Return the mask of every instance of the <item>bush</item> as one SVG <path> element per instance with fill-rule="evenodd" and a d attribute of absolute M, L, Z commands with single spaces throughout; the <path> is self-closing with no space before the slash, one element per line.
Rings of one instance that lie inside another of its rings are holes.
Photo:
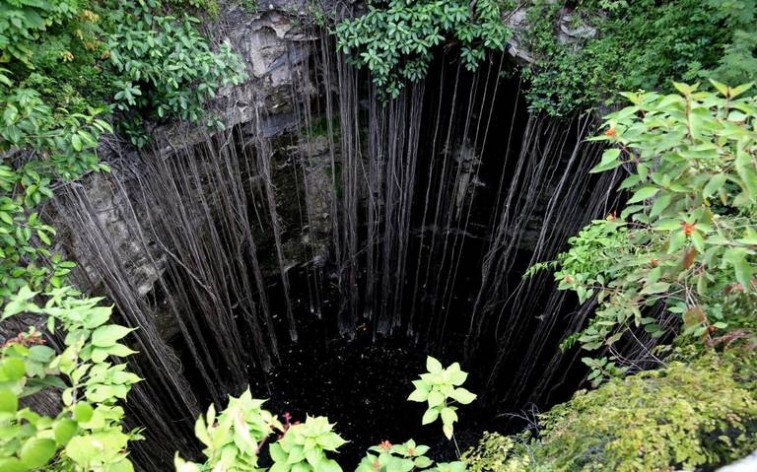
<path fill-rule="evenodd" d="M 757 448 L 757 401 L 749 387 L 734 380 L 734 365 L 723 356 L 708 355 L 692 363 L 672 362 L 664 369 L 636 374 L 623 379 L 614 379 L 594 391 L 580 391 L 568 402 L 557 406 L 539 417 L 542 427 L 537 438 L 511 437 L 494 434 L 485 435 L 478 447 L 467 452 L 465 458 L 470 470 L 476 472 L 535 471 L 591 471 L 595 470 L 632 471 L 665 470 L 706 466 L 713 467 L 737 460 Z M 753 375 L 757 366 L 753 360 L 749 364 Z"/>

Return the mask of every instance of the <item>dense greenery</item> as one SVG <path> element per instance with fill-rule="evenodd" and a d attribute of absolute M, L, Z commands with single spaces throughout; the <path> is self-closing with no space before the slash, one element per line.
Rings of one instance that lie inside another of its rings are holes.
<path fill-rule="evenodd" d="M 677 316 L 682 329 L 679 342 L 712 345 L 741 338 L 754 339 L 754 309 L 757 304 L 757 285 L 752 278 L 757 272 L 757 136 L 754 129 L 757 118 L 757 98 L 741 98 L 751 85 L 731 88 L 714 81 L 717 93 L 699 92 L 696 86 L 676 84 L 679 93 L 665 96 L 655 93 L 626 94 L 632 105 L 608 116 L 604 134 L 598 139 L 611 145 L 593 171 L 600 172 L 624 166 L 633 172 L 620 185 L 632 194 L 621 214 L 593 222 L 570 240 L 570 250 L 560 256 L 555 276 L 561 289 L 574 291 L 582 302 L 594 296 L 599 304 L 590 326 L 569 341 L 577 341 L 588 350 L 612 347 L 621 340 L 628 341 L 639 326 L 657 338 L 665 334 L 653 307 L 661 307 Z M 591 361 L 595 379 L 607 373 L 609 364 Z"/>
<path fill-rule="evenodd" d="M 348 54 L 356 65 L 367 67 L 371 72 L 373 83 L 381 90 L 393 97 L 398 96 L 406 81 L 416 82 L 425 77 L 434 52 L 434 47 L 446 42 L 457 42 L 461 48 L 461 58 L 466 68 L 472 72 L 485 57 L 487 50 L 503 50 L 509 34 L 501 19 L 502 13 L 507 6 L 500 0 L 478 0 L 472 3 L 460 0 L 440 1 L 389 0 L 369 2 L 369 12 L 362 16 L 339 22 L 335 29 L 339 49 Z"/>
<path fill-rule="evenodd" d="M 537 59 L 534 65 L 524 69 L 524 74 L 530 81 L 529 100 L 531 108 L 558 115 L 615 102 L 617 91 L 638 89 L 668 91 L 670 78 L 689 81 L 712 78 L 732 84 L 748 82 L 757 75 L 757 58 L 755 54 L 757 31 L 754 27 L 757 16 L 757 3 L 752 0 L 676 0 L 662 3 L 651 0 L 578 0 L 570 15 L 575 27 L 590 25 L 596 29 L 596 35 L 588 34 L 566 43 L 558 39 L 558 19 L 564 12 L 565 3 L 551 0 L 534 0 L 528 8 L 528 48 Z"/>
<path fill-rule="evenodd" d="M 53 333 L 59 330 L 64 334 L 64 350 L 58 352 L 46 345 L 43 335 L 33 327 L 4 344 L 0 351 L 0 470 L 7 472 L 23 472 L 44 467 L 48 470 L 99 470 L 111 472 L 126 472 L 134 469 L 127 456 L 127 442 L 140 438 L 138 431 L 123 431 L 124 409 L 117 404 L 126 397 L 132 385 L 141 379 L 128 372 L 124 363 L 113 364 L 111 356 L 125 357 L 134 353 L 121 341 L 131 330 L 125 327 L 108 323 L 112 308 L 98 305 L 99 299 L 83 298 L 68 288 L 54 289 L 48 294 L 44 305 L 38 305 L 35 299 L 38 294 L 24 287 L 3 310 L 2 320 L 24 313 L 45 316 L 47 331 Z M 60 411 L 55 417 L 48 417 L 19 405 L 19 401 L 44 389 L 60 390 Z"/>
<path fill-rule="evenodd" d="M 690 363 L 673 361 L 664 369 L 635 374 L 624 379 L 614 379 L 594 391 L 580 391 L 569 401 L 534 419 L 540 426 L 537 437 L 528 433 L 517 436 L 486 435 L 477 448 L 467 452 L 464 457 L 471 472 L 580 471 L 607 470 L 617 471 L 688 470 L 705 465 L 716 466 L 737 460 L 757 448 L 757 400 L 754 388 L 754 373 L 757 365 L 753 359 L 743 366 L 738 366 L 745 353 L 740 351 L 738 357 L 710 355 Z M 750 371 L 751 383 L 739 377 L 739 369 Z"/>
<path fill-rule="evenodd" d="M 0 71 L 0 227 L 0 298 L 4 305 L 2 320 L 21 315 L 41 318 L 47 334 L 32 327 L 1 346 L 0 357 L 0 470 L 11 472 L 40 469 L 127 472 L 133 469 L 128 457 L 128 441 L 140 438 L 138 431 L 124 431 L 122 401 L 138 378 L 115 360 L 134 353 L 121 341 L 132 330 L 110 323 L 111 308 L 98 305 L 99 299 L 85 298 L 66 285 L 66 276 L 75 265 L 51 251 L 55 229 L 44 223 L 39 210 L 57 185 L 75 180 L 92 171 L 107 170 L 95 154 L 101 135 L 113 131 L 108 121 L 114 115 L 126 124 L 161 116 L 200 120 L 202 104 L 223 85 L 243 78 L 240 63 L 227 48 L 212 53 L 207 40 L 194 29 L 195 20 L 183 14 L 181 22 L 168 14 L 165 6 L 156 1 L 110 2 L 17 0 L 0 4 L 0 45 L 3 67 Z M 44 390 L 61 397 L 58 415 L 49 418 L 22 405 L 24 398 Z M 61 353 L 44 344 L 53 336 L 62 340 Z M 140 133 L 132 132 L 133 144 L 145 144 Z M 203 1 L 194 1 L 188 8 L 210 7 Z"/>
<path fill-rule="evenodd" d="M 588 327 L 566 341 L 567 346 L 577 341 L 586 350 L 611 353 L 610 358 L 586 358 L 595 386 L 608 378 L 612 379 L 595 391 L 582 394 L 542 415 L 538 439 L 488 437 L 471 459 L 485 470 L 650 470 L 720 464 L 737 458 L 757 447 L 757 404 L 755 400 L 755 308 L 757 304 L 757 164 L 757 98 L 743 98 L 751 84 L 733 88 L 713 81 L 716 93 L 698 91 L 698 87 L 675 83 L 677 94 L 638 93 L 625 95 L 633 105 L 607 116 L 604 134 L 596 139 L 610 144 L 593 172 L 608 171 L 622 166 L 631 172 L 620 187 L 632 193 L 623 212 L 592 223 L 570 240 L 570 248 L 557 262 L 537 265 L 533 270 L 558 267 L 555 277 L 561 289 L 574 291 L 582 302 L 595 297 L 598 305 Z M 655 337 L 666 335 L 676 342 L 671 355 L 658 361 L 664 368 L 621 378 L 638 368 L 613 349 L 618 343 L 636 343 L 640 328 Z M 678 318 L 670 333 L 659 324 L 666 311 Z M 492 463 L 494 451 L 505 448 L 513 462 Z"/>
<path fill-rule="evenodd" d="M 757 105 L 747 85 L 731 88 L 713 80 L 715 94 L 677 83 L 678 94 L 626 93 L 633 105 L 609 116 L 601 140 L 610 144 L 595 172 L 624 167 L 631 172 L 622 187 L 633 193 L 622 213 L 593 223 L 571 240 L 571 248 L 556 261 L 536 268 L 559 267 L 556 277 L 562 289 L 574 291 L 582 301 L 595 297 L 599 306 L 588 328 L 565 342 L 608 353 L 588 359 L 594 383 L 604 385 L 542 415 L 539 438 L 486 435 L 480 450 L 466 456 L 472 470 L 645 470 L 721 463 L 737 457 L 755 445 L 754 309 L 757 304 Z M 0 346 L 0 470 L 12 472 L 39 469 L 129 472 L 128 442 L 140 439 L 139 431 L 124 431 L 122 402 L 138 378 L 116 359 L 133 354 L 125 340 L 131 329 L 109 322 L 112 310 L 66 286 L 66 276 L 74 266 L 51 250 L 55 230 L 43 221 L 40 210 L 56 186 L 108 168 L 97 161 L 96 148 L 112 122 L 137 147 L 146 144 L 145 123 L 169 119 L 200 121 L 219 128 L 219 121 L 204 116 L 202 105 L 225 85 L 239 82 L 244 76 L 242 64 L 225 45 L 216 49 L 198 32 L 193 14 L 215 15 L 219 5 L 213 0 L 56 1 L 14 0 L 0 4 L 0 155 L 0 296 L 3 320 L 20 316 L 37 317 L 47 333 L 30 328 Z M 554 114 L 596 105 L 621 88 L 667 88 L 667 77 L 751 79 L 755 73 L 754 0 L 680 0 L 659 5 L 654 1 L 590 0 L 579 2 L 575 16 L 598 27 L 598 36 L 573 47 L 555 40 L 555 18 L 562 4 L 538 0 L 529 6 L 537 64 L 529 71 L 531 107 Z M 507 5 L 494 0 L 463 2 L 391 0 L 371 3 L 368 15 L 336 25 L 339 47 L 372 72 L 375 86 L 396 97 L 405 83 L 425 76 L 436 45 L 460 46 L 464 66 L 473 71 L 489 50 L 502 50 L 509 33 L 500 19 Z M 273 472 L 342 470 L 330 455 L 344 442 L 325 418 L 307 418 L 304 423 L 281 422 L 247 391 L 217 415 L 212 406 L 194 430 L 205 447 L 205 465 L 176 460 L 179 471 L 256 469 L 259 454 L 268 440 Z M 443 433 L 452 440 L 458 405 L 470 403 L 476 396 L 459 386 L 467 379 L 456 363 L 446 368 L 431 358 L 408 400 L 428 403 L 423 424 L 441 419 Z M 435 464 L 427 455 L 428 447 L 411 440 L 394 446 L 386 441 L 370 449 L 358 471 L 464 470 L 462 461 Z M 674 336 L 676 347 L 657 371 L 633 374 L 614 347 L 632 341 L 641 330 L 652 336 Z M 24 398 L 47 389 L 61 394 L 57 415 L 46 417 L 23 406 Z M 678 318 L 675 330 L 667 333 L 655 315 L 665 310 Z M 51 336 L 61 339 L 60 353 L 44 342 Z"/>

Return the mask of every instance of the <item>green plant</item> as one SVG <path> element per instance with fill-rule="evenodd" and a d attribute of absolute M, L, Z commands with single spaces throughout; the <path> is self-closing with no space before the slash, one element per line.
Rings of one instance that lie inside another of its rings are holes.
<path fill-rule="evenodd" d="M 578 341 L 587 350 L 610 347 L 640 326 L 655 337 L 665 334 L 655 317 L 649 315 L 651 306 L 660 306 L 678 316 L 683 329 L 679 342 L 711 345 L 740 338 L 753 338 L 755 324 L 754 307 L 757 303 L 757 285 L 753 279 L 757 266 L 757 137 L 753 127 L 757 119 L 757 100 L 743 96 L 751 84 L 732 88 L 713 81 L 718 93 L 700 92 L 697 86 L 674 84 L 680 93 L 665 96 L 654 93 L 624 94 L 633 105 L 607 116 L 604 135 L 594 139 L 611 145 L 592 172 L 608 171 L 623 165 L 633 172 L 620 185 L 632 194 L 620 215 L 594 222 L 570 241 L 570 249 L 559 257 L 560 270 L 555 273 L 560 289 L 574 291 L 582 302 L 596 296 L 598 307 L 588 327 L 569 341 Z M 598 367 L 595 361 L 593 377 L 600 378 L 599 367 L 611 370 L 607 364 Z"/>
<path fill-rule="evenodd" d="M 693 470 L 699 467 L 710 469 L 741 458 L 757 447 L 757 402 L 748 383 L 737 382 L 736 365 L 745 363 L 754 372 L 754 357 L 741 350 L 733 355 L 707 355 L 697 359 L 672 362 L 663 369 L 636 374 L 623 379 L 613 379 L 596 390 L 577 392 L 571 400 L 538 416 L 540 427 L 538 435 L 527 433 L 515 436 L 485 435 L 477 447 L 467 452 L 464 457 L 471 471 L 511 472 L 568 470 L 573 471 L 612 470 L 622 472 L 660 470 Z"/>
<path fill-rule="evenodd" d="M 122 425 L 124 412 L 118 401 L 125 399 L 132 385 L 141 379 L 127 371 L 126 364 L 110 362 L 116 357 L 125 357 L 135 353 L 121 341 L 132 329 L 109 323 L 112 308 L 99 305 L 100 299 L 82 299 L 70 288 L 56 289 L 45 295 L 46 303 L 40 306 L 34 301 L 39 295 L 24 286 L 4 307 L 2 320 L 22 314 L 31 314 L 46 317 L 46 328 L 51 334 L 60 328 L 66 334 L 63 351 L 59 353 L 46 345 L 41 333 L 33 327 L 4 344 L 0 353 L 0 471 L 21 472 L 43 468 L 53 461 L 52 467 L 67 470 L 100 470 L 110 472 L 123 472 L 134 470 L 125 452 L 128 441 L 140 439 L 139 431 L 125 432 Z M 19 405 L 19 400 L 45 389 L 60 391 L 61 410 L 55 417 L 47 417 Z"/>
<path fill-rule="evenodd" d="M 477 396 L 461 386 L 469 375 L 461 370 L 459 363 L 453 363 L 445 369 L 437 359 L 429 356 L 426 363 L 427 372 L 421 375 L 419 379 L 412 382 L 416 389 L 409 395 L 408 400 L 418 402 L 426 402 L 428 407 L 423 416 L 422 424 L 429 424 L 441 418 L 443 427 L 443 432 L 448 439 L 452 439 L 454 432 L 454 423 L 458 420 L 457 408 L 452 402 L 456 402 L 464 405 L 472 403 Z"/>
<path fill-rule="evenodd" d="M 425 445 L 417 445 L 415 441 L 411 439 L 402 444 L 394 445 L 388 441 L 384 441 L 377 446 L 370 447 L 368 452 L 357 467 L 356 472 L 382 472 L 395 471 L 408 472 L 415 469 L 421 470 L 426 469 L 432 466 L 434 461 L 424 455 L 431 449 Z"/>
<path fill-rule="evenodd" d="M 505 436 L 495 433 L 485 432 L 477 444 L 465 453 L 462 458 L 466 464 L 468 472 L 520 472 L 529 470 L 532 463 L 530 456 L 523 445 L 522 438 L 518 437 Z"/>
<path fill-rule="evenodd" d="M 55 229 L 43 223 L 37 210 L 40 204 L 52 196 L 52 186 L 56 179 L 75 179 L 90 171 L 107 169 L 98 163 L 94 150 L 100 135 L 111 130 L 110 125 L 97 117 L 104 110 L 92 109 L 89 114 L 57 114 L 44 102 L 36 91 L 15 87 L 4 69 L 0 69 L 0 151 L 6 155 L 0 167 L 0 264 L 0 299 L 6 299 L 27 284 L 35 291 L 62 286 L 64 277 L 72 267 L 48 250 Z"/>
<path fill-rule="evenodd" d="M 238 398 L 231 397 L 227 408 L 217 415 L 213 404 L 209 408 L 206 417 L 197 419 L 195 434 L 206 447 L 203 452 L 208 459 L 204 465 L 187 461 L 177 455 L 175 461 L 177 472 L 197 472 L 208 469 L 230 471 L 265 470 L 258 467 L 258 459 L 263 447 L 275 433 L 279 435 L 277 440 L 269 444 L 268 450 L 273 463 L 270 472 L 340 472 L 342 469 L 337 462 L 326 455 L 330 452 L 336 452 L 346 441 L 334 431 L 326 417 L 307 417 L 304 423 L 290 423 L 291 417 L 286 412 L 283 424 L 270 412 L 261 408 L 265 401 L 253 399 L 248 389 Z M 476 396 L 460 386 L 466 380 L 467 374 L 461 371 L 459 364 L 455 363 L 444 369 L 436 359 L 428 357 L 427 368 L 429 372 L 422 374 L 420 379 L 413 382 L 416 387 L 410 399 L 433 396 L 427 415 L 436 415 L 428 424 L 441 414 L 448 439 L 452 437 L 453 423 L 457 420 L 456 407 L 447 405 L 450 398 L 468 405 Z M 430 448 L 411 439 L 402 444 L 392 445 L 388 440 L 372 447 L 357 467 L 357 472 L 410 472 L 417 469 L 432 472 L 465 472 L 464 462 L 436 463 L 425 455 Z M 441 394 L 441 403 L 434 400 Z"/>
<path fill-rule="evenodd" d="M 502 10 L 506 7 L 498 0 L 479 0 L 472 4 L 458 0 L 452 1 L 428 1 L 391 0 L 387 2 L 371 2 L 367 14 L 351 20 L 344 20 L 338 23 L 334 32 L 337 38 L 338 49 L 349 55 L 354 64 L 366 67 L 371 71 L 373 83 L 392 97 L 397 97 L 404 86 L 404 81 L 417 82 L 426 75 L 433 53 L 433 48 L 446 40 L 459 42 L 461 49 L 461 57 L 466 69 L 473 71 L 484 58 L 487 50 L 503 50 L 509 34 L 501 19 Z"/>
<path fill-rule="evenodd" d="M 156 118 L 175 117 L 196 122 L 205 117 L 204 103 L 215 97 L 221 87 L 231 84 L 238 84 L 247 77 L 239 57 L 226 44 L 222 44 L 217 52 L 212 51 L 206 38 L 199 33 L 195 26 L 200 20 L 185 14 L 180 21 L 172 16 L 158 16 L 152 11 L 160 5 L 155 0 L 143 3 L 125 2 L 110 16 L 114 28 L 107 41 L 109 60 L 119 76 L 117 83 L 118 91 L 114 97 L 117 109 L 124 111 L 137 110 L 140 114 L 131 113 L 131 120 L 140 121 L 143 117 Z M 136 145 L 143 144 L 144 139 L 132 130 L 132 142 Z M 208 120 L 208 125 L 219 126 L 219 120 Z"/>
<path fill-rule="evenodd" d="M 606 0 L 582 0 L 570 14 L 572 18 L 594 28 L 597 34 L 578 37 L 567 43 L 559 38 L 558 20 L 564 16 L 563 3 L 544 0 L 535 0 L 528 10 L 527 46 L 537 61 L 523 71 L 530 84 L 527 96 L 532 109 L 558 115 L 616 103 L 618 91 L 647 89 L 670 92 L 670 78 L 692 81 L 702 77 L 737 83 L 753 79 L 757 62 L 749 46 L 757 37 L 752 28 L 755 4 L 752 0 L 719 1 L 679 0 L 661 3 L 650 0 L 633 0 L 618 2 Z"/>
<path fill-rule="evenodd" d="M 269 451 L 274 463 L 270 470 L 272 472 L 308 471 L 319 472 L 341 472 L 341 467 L 333 460 L 326 456 L 327 451 L 334 452 L 346 442 L 340 436 L 332 431 L 334 425 L 329 423 L 326 417 L 312 417 L 308 416 L 305 422 L 289 426 L 282 438 L 275 443 L 270 445 Z"/>

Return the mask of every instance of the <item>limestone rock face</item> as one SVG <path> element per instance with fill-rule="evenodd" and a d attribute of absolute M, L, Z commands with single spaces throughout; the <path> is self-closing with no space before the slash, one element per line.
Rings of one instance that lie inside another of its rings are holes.
<path fill-rule="evenodd" d="M 512 11 L 506 13 L 504 17 L 505 24 L 511 29 L 512 35 L 508 42 L 507 51 L 516 63 L 527 65 L 536 62 L 533 52 L 528 49 L 525 39 L 530 26 L 527 17 L 527 9 L 521 6 Z M 562 8 L 559 13 L 557 39 L 560 44 L 573 45 L 579 46 L 582 41 L 596 37 L 597 29 L 588 24 L 578 15 L 566 8 Z"/>
<path fill-rule="evenodd" d="M 74 275 L 74 282 L 83 289 L 98 295 L 105 293 L 106 279 L 126 279 L 136 295 L 148 301 L 159 319 L 162 311 L 158 281 L 171 260 L 170 249 L 140 233 L 129 223 L 136 220 L 148 227 L 150 221 L 161 218 L 160 208 L 145 209 L 140 202 L 137 181 L 145 171 L 141 163 L 148 159 L 182 158 L 181 151 L 205 140 L 207 133 L 203 125 L 173 122 L 152 129 L 153 146 L 138 153 L 119 144 L 115 137 L 105 140 L 98 151 L 100 158 L 112 167 L 111 173 L 92 174 L 68 187 L 48 210 L 54 225 L 59 229 L 62 242 L 58 249 L 80 265 Z M 242 58 L 247 67 L 248 79 L 240 85 L 223 89 L 215 100 L 208 104 L 209 115 L 220 117 L 227 127 L 239 126 L 246 140 L 260 135 L 278 143 L 278 137 L 298 127 L 295 97 L 306 97 L 316 90 L 310 82 L 310 61 L 316 38 L 288 12 L 296 13 L 305 5 L 286 0 L 267 5 L 254 12 L 248 11 L 236 1 L 223 5 L 216 21 L 208 29 L 213 41 L 229 44 Z M 325 156 L 321 141 L 304 145 L 310 165 L 299 165 L 307 183 L 313 190 L 304 202 L 312 225 L 304 236 L 295 231 L 284 241 L 288 266 L 306 263 L 315 256 L 325 257 L 330 219 L 330 203 L 322 184 L 328 179 L 321 161 Z M 288 180 L 292 177 L 291 164 L 302 151 L 284 144 L 281 150 L 275 148 L 272 162 L 275 191 L 297 193 Z M 156 319 L 164 338 L 175 334 L 175 327 L 167 320 Z M 278 205 L 298 207 L 292 198 L 282 195 Z M 87 208 L 86 214 L 72 214 L 72 207 Z M 118 275 L 104 273 L 102 266 L 114 268 Z M 253 183 L 258 177 L 251 175 L 246 177 Z"/>

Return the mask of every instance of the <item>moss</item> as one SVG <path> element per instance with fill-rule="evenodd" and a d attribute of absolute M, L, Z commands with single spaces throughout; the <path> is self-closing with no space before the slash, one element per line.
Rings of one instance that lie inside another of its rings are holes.
<path fill-rule="evenodd" d="M 691 363 L 673 362 L 663 369 L 645 372 L 612 381 L 593 391 L 580 391 L 568 402 L 557 406 L 539 417 L 542 428 L 538 438 L 485 435 L 478 448 L 465 454 L 472 471 L 592 471 L 596 470 L 631 471 L 669 470 L 672 466 L 689 469 L 705 466 L 712 467 L 736 460 L 757 447 L 757 402 L 754 390 L 755 355 L 744 350 L 721 355 L 709 354 Z"/>

